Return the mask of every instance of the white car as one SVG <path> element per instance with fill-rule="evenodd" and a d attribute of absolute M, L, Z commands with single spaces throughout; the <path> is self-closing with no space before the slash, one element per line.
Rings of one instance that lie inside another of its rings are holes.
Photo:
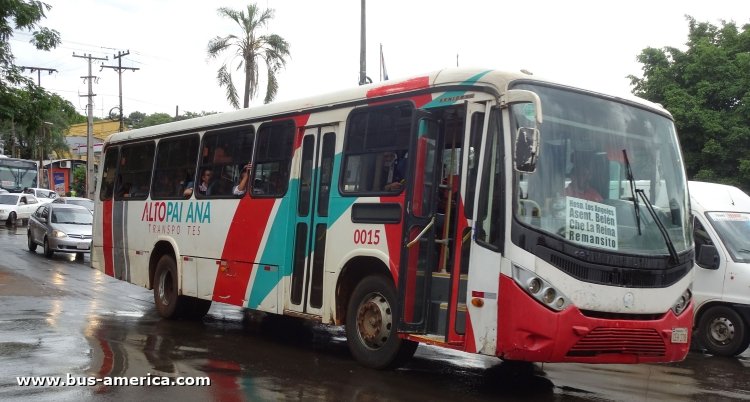
<path fill-rule="evenodd" d="M 39 202 L 43 203 L 47 203 L 51 202 L 58 197 L 57 193 L 55 191 L 41 188 L 26 188 L 23 193 L 33 195 L 37 198 Z"/>
<path fill-rule="evenodd" d="M 34 195 L 21 193 L 9 193 L 7 194 L 0 194 L 0 221 L 4 221 L 9 225 L 15 225 L 18 219 L 28 220 L 32 213 L 39 207 L 41 203 Z"/>

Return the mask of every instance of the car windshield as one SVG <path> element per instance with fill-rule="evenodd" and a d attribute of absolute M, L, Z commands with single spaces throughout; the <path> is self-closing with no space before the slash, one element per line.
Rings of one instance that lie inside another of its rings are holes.
<path fill-rule="evenodd" d="M 4 194 L 0 194 L 0 204 L 3 205 L 17 205 L 19 196 L 18 195 Z"/>
<path fill-rule="evenodd" d="M 79 200 L 69 200 L 71 199 L 67 200 L 67 203 L 71 204 L 78 205 L 85 207 L 90 210 L 94 210 L 94 205 L 93 201 L 87 199 Z"/>
<path fill-rule="evenodd" d="M 51 222 L 59 224 L 72 224 L 91 225 L 93 221 L 93 217 L 89 211 L 85 210 L 78 210 L 66 209 L 64 210 L 53 210 L 52 214 L 52 218 Z"/>
<path fill-rule="evenodd" d="M 711 223 L 726 247 L 732 258 L 736 262 L 750 262 L 750 213 L 724 212 L 709 212 L 707 214 Z"/>

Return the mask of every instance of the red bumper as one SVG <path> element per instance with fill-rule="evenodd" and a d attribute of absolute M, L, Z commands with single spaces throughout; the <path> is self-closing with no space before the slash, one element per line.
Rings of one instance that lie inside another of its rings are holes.
<path fill-rule="evenodd" d="M 650 320 L 605 319 L 585 316 L 574 305 L 561 312 L 555 312 L 545 307 L 526 293 L 510 278 L 501 275 L 498 305 L 498 336 L 497 355 L 502 359 L 541 362 L 618 363 L 643 363 L 680 361 L 684 359 L 689 349 L 692 327 L 693 303 L 679 316 L 675 316 L 671 309 L 658 319 Z M 688 328 L 687 343 L 672 343 L 672 328 Z"/>

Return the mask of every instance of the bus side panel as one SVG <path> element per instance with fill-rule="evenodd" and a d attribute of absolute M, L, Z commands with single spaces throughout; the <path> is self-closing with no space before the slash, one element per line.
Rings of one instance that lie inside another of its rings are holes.
<path fill-rule="evenodd" d="M 103 202 L 102 203 L 102 226 L 101 230 L 103 231 L 102 235 L 103 243 L 102 247 L 104 264 L 104 273 L 110 276 L 114 276 L 113 253 L 113 225 L 112 216 L 113 200 L 108 200 Z"/>

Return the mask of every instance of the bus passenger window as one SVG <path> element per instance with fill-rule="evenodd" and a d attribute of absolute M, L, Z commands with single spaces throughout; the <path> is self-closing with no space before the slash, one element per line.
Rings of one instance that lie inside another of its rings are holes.
<path fill-rule="evenodd" d="M 360 194 L 365 193 L 400 193 L 405 185 L 406 181 L 408 149 L 413 111 L 412 104 L 397 104 L 356 109 L 349 118 L 345 142 L 344 171 L 342 177 L 342 189 L 344 193 Z"/>
<path fill-rule="evenodd" d="M 245 166 L 251 161 L 253 151 L 254 131 L 254 126 L 242 126 L 223 130 L 208 132 L 204 135 L 200 163 L 195 181 L 188 183 L 184 192 L 186 197 L 193 193 L 193 183 L 198 183 L 194 194 L 198 198 L 233 198 L 244 195 L 244 189 L 238 189 Z"/>
<path fill-rule="evenodd" d="M 289 174 L 295 130 L 294 122 L 287 121 L 262 124 L 258 132 L 258 140 L 253 177 L 251 184 L 253 197 L 281 197 L 286 193 L 289 180 Z"/>

